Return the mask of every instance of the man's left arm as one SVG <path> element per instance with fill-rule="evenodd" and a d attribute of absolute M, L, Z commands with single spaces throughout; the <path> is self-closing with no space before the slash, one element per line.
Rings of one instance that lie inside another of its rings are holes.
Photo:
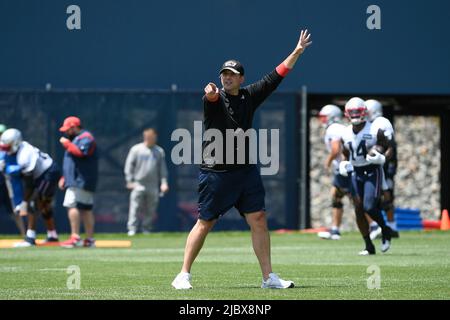
<path fill-rule="evenodd" d="M 255 109 L 276 89 L 283 79 L 295 65 L 297 61 L 300 56 L 308 46 L 312 43 L 310 40 L 310 35 L 307 30 L 303 31 L 302 29 L 297 45 L 290 55 L 279 65 L 277 66 L 275 70 L 265 76 L 260 80 L 255 83 L 250 85 L 246 87 L 248 89 L 249 93 L 253 100 Z"/>

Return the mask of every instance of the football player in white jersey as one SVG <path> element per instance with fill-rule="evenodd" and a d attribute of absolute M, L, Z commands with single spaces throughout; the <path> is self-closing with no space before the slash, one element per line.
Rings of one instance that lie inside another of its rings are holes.
<path fill-rule="evenodd" d="M 15 247 L 27 247 L 36 245 L 36 218 L 35 214 L 31 208 L 30 204 L 34 203 L 35 209 L 42 214 L 47 227 L 47 242 L 58 242 L 58 237 L 54 222 L 52 204 L 53 197 L 57 188 L 58 181 L 61 175 L 59 168 L 49 155 L 41 151 L 27 142 L 22 140 L 21 132 L 16 129 L 12 128 L 5 131 L 0 138 L 0 149 L 5 152 L 11 161 L 6 161 L 5 168 L 5 174 L 13 176 L 20 176 L 23 182 L 24 187 L 23 194 L 23 202 L 21 210 L 21 215 L 28 217 L 28 227 L 24 241 L 16 244 Z"/>
<path fill-rule="evenodd" d="M 342 111 L 338 106 L 330 104 L 323 107 L 319 113 L 319 118 L 322 124 L 326 129 L 324 139 L 327 151 L 329 152 L 324 165 L 327 170 L 331 168 L 333 175 L 333 180 L 331 193 L 332 197 L 332 225 L 330 230 L 318 233 L 318 236 L 323 239 L 339 240 L 341 236 L 339 229 L 342 221 L 343 209 L 343 205 L 342 200 L 344 196 L 350 192 L 350 178 L 339 175 L 339 166 L 342 156 L 341 136 L 346 126 L 341 123 L 342 119 Z"/>
<path fill-rule="evenodd" d="M 386 213 L 388 226 L 393 230 L 392 235 L 393 238 L 398 238 L 399 235 L 394 215 L 394 177 L 396 173 L 397 165 L 397 146 L 394 137 L 392 137 L 393 153 L 391 158 L 387 160 L 383 167 L 386 183 L 383 189 L 383 195 L 382 208 Z M 375 122 L 384 127 L 383 129 L 394 132 L 391 124 L 387 119 L 383 117 L 383 109 L 382 105 L 379 101 L 372 99 L 365 101 L 368 111 L 368 118 L 370 122 Z M 381 229 L 375 222 L 371 227 L 371 239 L 373 240 L 381 235 Z"/>
<path fill-rule="evenodd" d="M 365 249 L 358 254 L 363 255 L 375 254 L 375 248 L 370 237 L 370 233 L 369 224 L 365 216 L 365 212 L 382 228 L 382 242 L 381 251 L 386 252 L 391 247 L 391 229 L 385 222 L 381 212 L 381 198 L 383 178 L 383 166 L 387 158 L 389 159 L 392 155 L 392 139 L 393 131 L 386 130 L 379 123 L 367 121 L 367 107 L 362 99 L 355 97 L 347 102 L 345 106 L 345 113 L 352 125 L 346 127 L 342 136 L 342 141 L 344 148 L 344 157 L 349 160 L 340 161 L 340 174 L 346 176 L 351 175 L 351 190 L 355 211 L 357 224 L 365 242 Z"/>

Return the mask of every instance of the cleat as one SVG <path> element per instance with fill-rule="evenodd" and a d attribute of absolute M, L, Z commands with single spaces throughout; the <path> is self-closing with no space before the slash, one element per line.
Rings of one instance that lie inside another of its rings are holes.
<path fill-rule="evenodd" d="M 266 289 L 281 289 L 294 288 L 294 284 L 292 281 L 288 281 L 281 279 L 278 275 L 274 273 L 270 273 L 268 279 L 266 280 L 263 279 L 262 283 L 261 288 Z"/>
<path fill-rule="evenodd" d="M 332 229 L 330 233 L 331 233 L 331 240 L 340 240 L 341 236 L 339 230 L 334 230 Z"/>
<path fill-rule="evenodd" d="M 96 247 L 95 240 L 96 239 L 84 239 L 83 243 L 83 247 L 91 248 L 95 248 Z"/>
<path fill-rule="evenodd" d="M 83 245 L 83 243 L 79 236 L 72 236 L 68 239 L 70 240 L 65 241 L 60 244 L 62 246 L 60 247 L 69 248 L 82 247 Z"/>
<path fill-rule="evenodd" d="M 331 233 L 332 232 L 328 231 L 317 232 L 318 237 L 322 239 L 329 240 L 331 239 Z"/>
<path fill-rule="evenodd" d="M 14 247 L 17 248 L 23 248 L 36 246 L 35 238 L 25 237 L 24 241 L 18 242 L 14 244 Z"/>
<path fill-rule="evenodd" d="M 382 235 L 382 231 L 381 227 L 378 226 L 372 229 L 372 227 L 370 233 L 370 238 L 372 241 L 378 238 Z"/>
<path fill-rule="evenodd" d="M 381 247 L 381 251 L 384 253 L 388 251 L 390 248 L 391 244 L 389 240 L 384 240 Z"/>
<path fill-rule="evenodd" d="M 178 290 L 186 290 L 191 289 L 193 288 L 190 282 L 192 278 L 190 273 L 180 272 L 173 281 L 171 285 L 172 285 L 172 287 Z"/>
<path fill-rule="evenodd" d="M 59 239 L 57 238 L 51 237 L 47 237 L 45 241 L 44 239 L 44 243 L 54 243 L 59 242 Z"/>
<path fill-rule="evenodd" d="M 136 235 L 136 231 L 132 230 L 128 231 L 127 235 L 128 233 L 128 237 L 129 235 L 131 237 Z"/>
<path fill-rule="evenodd" d="M 381 250 L 383 253 L 388 251 L 389 250 L 391 246 L 392 230 L 391 228 L 387 226 L 385 230 L 383 232 L 382 239 L 382 243 Z"/>
<path fill-rule="evenodd" d="M 376 253 L 375 247 L 373 245 L 369 247 L 366 246 L 366 248 L 358 253 L 359 256 L 362 256 L 375 255 Z"/>
<path fill-rule="evenodd" d="M 318 232 L 317 234 L 321 239 L 332 240 L 339 240 L 341 237 L 339 230 L 335 230 L 331 229 L 327 231 Z"/>

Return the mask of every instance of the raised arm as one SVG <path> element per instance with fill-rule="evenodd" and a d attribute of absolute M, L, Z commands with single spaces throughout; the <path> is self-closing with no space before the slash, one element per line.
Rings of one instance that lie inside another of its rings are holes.
<path fill-rule="evenodd" d="M 277 67 L 277 71 L 280 75 L 285 76 L 289 70 L 293 69 L 297 61 L 300 56 L 308 46 L 312 44 L 312 40 L 311 42 L 310 39 L 311 34 L 307 32 L 309 31 L 307 30 L 301 30 L 300 36 L 297 44 L 295 48 L 289 56 Z"/>
<path fill-rule="evenodd" d="M 302 29 L 299 40 L 296 47 L 290 55 L 281 63 L 277 66 L 275 70 L 270 73 L 266 75 L 260 80 L 246 87 L 252 97 L 254 104 L 255 109 L 276 89 L 283 79 L 289 72 L 294 66 L 299 57 L 308 46 L 313 42 L 310 41 L 310 35 L 307 30 L 303 31 Z"/>

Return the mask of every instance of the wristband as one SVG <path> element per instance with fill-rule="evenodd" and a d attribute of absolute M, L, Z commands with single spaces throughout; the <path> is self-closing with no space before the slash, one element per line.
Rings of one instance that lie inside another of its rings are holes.
<path fill-rule="evenodd" d="M 279 75 L 283 77 L 284 77 L 289 73 L 291 69 L 285 66 L 284 63 L 282 63 L 278 66 L 277 66 L 276 70 Z"/>

